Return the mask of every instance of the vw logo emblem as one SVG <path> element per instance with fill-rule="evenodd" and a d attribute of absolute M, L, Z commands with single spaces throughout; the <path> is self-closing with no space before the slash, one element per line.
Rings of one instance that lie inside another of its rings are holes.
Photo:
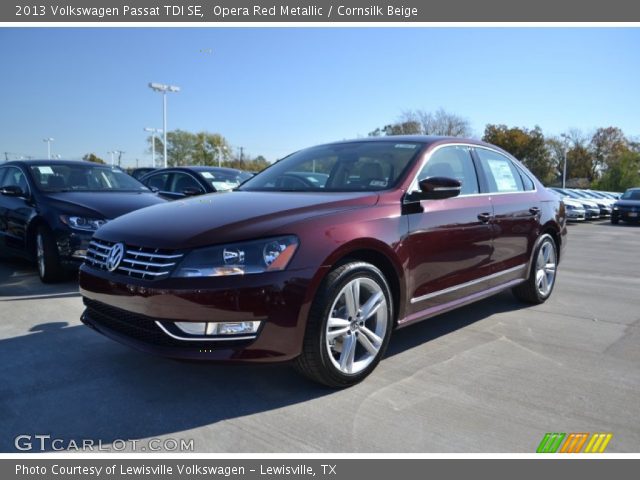
<path fill-rule="evenodd" d="M 110 251 L 106 259 L 106 267 L 108 271 L 112 272 L 116 270 L 119 266 L 124 256 L 125 251 L 125 247 L 123 243 L 117 243 L 112 246 Z"/>

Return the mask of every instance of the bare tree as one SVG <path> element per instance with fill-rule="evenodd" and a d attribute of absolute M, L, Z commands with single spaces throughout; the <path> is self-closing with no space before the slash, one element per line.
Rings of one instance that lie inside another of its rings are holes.
<path fill-rule="evenodd" d="M 472 136 L 472 130 L 468 120 L 458 115 L 445 111 L 442 107 L 434 112 L 428 112 L 424 110 L 407 111 L 403 112 L 402 117 L 404 121 L 409 121 L 418 122 L 421 127 L 421 133 L 427 135 L 435 135 L 461 137 L 468 137 Z"/>

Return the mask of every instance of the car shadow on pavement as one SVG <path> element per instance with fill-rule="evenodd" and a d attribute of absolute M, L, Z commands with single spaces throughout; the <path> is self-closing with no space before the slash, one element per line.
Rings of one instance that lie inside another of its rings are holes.
<path fill-rule="evenodd" d="M 107 339 L 84 326 L 70 326 L 65 322 L 51 322 L 33 326 L 26 335 L 0 340 L 2 367 L 0 371 L 0 410 L 3 414 L 0 424 L 0 451 L 17 451 L 16 438 L 20 435 L 50 435 L 65 442 L 88 439 L 108 445 L 116 440 L 132 440 L 171 434 L 182 436 L 181 432 L 222 421 L 277 409 L 332 394 L 336 391 L 315 384 L 303 378 L 286 365 L 222 365 L 178 362 L 137 352 Z M 395 355 L 502 311 L 510 311 L 523 307 L 508 292 L 395 332 L 386 355 Z"/>
<path fill-rule="evenodd" d="M 484 319 L 492 315 L 504 312 L 510 312 L 525 308 L 528 306 L 515 298 L 509 290 L 488 298 L 400 329 L 393 333 L 386 353 L 386 357 L 395 355 L 440 337 Z"/>
<path fill-rule="evenodd" d="M 40 281 L 35 265 L 19 258 L 4 258 L 0 257 L 0 301 L 10 299 L 11 301 L 22 300 L 28 300 L 52 297 L 70 297 L 79 296 L 78 290 L 77 275 L 71 275 L 67 281 L 59 283 L 45 284 Z"/>

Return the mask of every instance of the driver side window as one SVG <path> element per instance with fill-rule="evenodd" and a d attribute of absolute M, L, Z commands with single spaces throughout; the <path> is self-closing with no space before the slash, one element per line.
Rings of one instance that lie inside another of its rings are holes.
<path fill-rule="evenodd" d="M 418 182 L 429 177 L 446 177 L 459 180 L 462 184 L 461 195 L 479 194 L 479 188 L 477 175 L 470 152 L 469 148 L 464 146 L 449 146 L 440 149 L 433 153 L 421 171 L 418 176 Z"/>

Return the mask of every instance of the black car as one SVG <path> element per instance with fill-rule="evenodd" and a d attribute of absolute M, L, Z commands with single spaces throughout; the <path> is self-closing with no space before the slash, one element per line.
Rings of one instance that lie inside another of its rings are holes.
<path fill-rule="evenodd" d="M 68 270 L 78 267 L 86 255 L 93 232 L 104 223 L 121 215 L 143 207 L 166 202 L 142 184 L 118 168 L 80 161 L 44 160 L 7 162 L 0 167 L 0 253 L 7 255 L 16 255 L 37 261 L 39 276 L 43 282 L 53 282 L 63 279 Z"/>
<path fill-rule="evenodd" d="M 138 180 L 149 173 L 154 171 L 158 169 L 157 168 L 151 167 L 142 167 L 138 168 L 135 168 L 128 173 L 133 177 Z"/>
<path fill-rule="evenodd" d="M 611 224 L 618 224 L 620 220 L 637 223 L 640 219 L 640 188 L 629 188 L 621 195 L 620 199 L 615 202 L 611 216 Z"/>
<path fill-rule="evenodd" d="M 156 170 L 142 177 L 140 181 L 152 190 L 156 191 L 162 196 L 171 200 L 208 193 L 231 190 L 237 187 L 246 180 L 251 178 L 254 174 L 235 169 L 220 167 L 192 166 L 183 166 Z"/>

